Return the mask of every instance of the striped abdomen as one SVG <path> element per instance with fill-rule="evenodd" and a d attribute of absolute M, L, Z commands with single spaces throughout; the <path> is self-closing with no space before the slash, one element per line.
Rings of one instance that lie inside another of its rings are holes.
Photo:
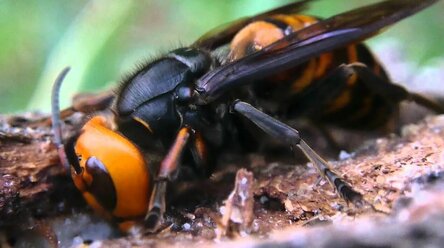
<path fill-rule="evenodd" d="M 369 128 L 382 126 L 390 117 L 393 110 L 390 103 L 370 90 L 358 76 L 354 75 L 343 81 L 327 80 L 332 73 L 342 64 L 350 64 L 358 62 L 364 64 L 377 75 L 388 81 L 386 73 L 364 44 L 351 44 L 345 47 L 329 53 L 322 54 L 299 66 L 279 73 L 271 77 L 252 84 L 253 91 L 258 99 L 258 104 L 265 103 L 261 107 L 267 111 L 289 118 L 305 116 L 317 122 L 330 123 L 344 127 Z M 293 32 L 318 21 L 315 17 L 300 15 L 276 15 L 266 19 L 251 23 L 238 32 L 232 41 L 231 46 L 230 59 L 235 60 L 259 50 Z"/>

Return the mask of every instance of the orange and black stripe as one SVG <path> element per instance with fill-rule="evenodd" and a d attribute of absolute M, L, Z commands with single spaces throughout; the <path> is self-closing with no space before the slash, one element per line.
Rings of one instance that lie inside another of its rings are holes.
<path fill-rule="evenodd" d="M 386 100 L 371 92 L 359 76 L 354 74 L 340 82 L 328 79 L 338 66 L 345 64 L 362 63 L 383 79 L 388 80 L 388 76 L 366 46 L 362 44 L 351 44 L 346 47 L 316 57 L 301 65 L 279 73 L 253 85 L 255 94 L 259 99 L 270 100 L 279 104 L 279 110 L 289 118 L 293 118 L 308 115 L 311 119 L 334 124 L 345 127 L 367 128 L 379 126 L 388 119 L 393 110 L 386 109 Z M 238 32 L 231 44 L 230 60 L 235 60 L 261 49 L 291 33 L 318 21 L 318 18 L 305 15 L 276 15 L 251 23 Z"/>

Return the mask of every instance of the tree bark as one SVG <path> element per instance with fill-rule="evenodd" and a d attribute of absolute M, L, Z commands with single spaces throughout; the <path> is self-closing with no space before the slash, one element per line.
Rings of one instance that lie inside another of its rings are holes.
<path fill-rule="evenodd" d="M 170 205 L 176 207 L 167 213 L 171 226 L 160 233 L 141 236 L 128 236 L 99 241 L 102 246 L 156 245 L 181 246 L 185 244 L 224 246 L 233 244 L 242 245 L 249 244 L 269 246 L 299 244 L 303 247 L 317 246 L 322 247 L 350 247 L 354 245 L 385 246 L 399 246 L 411 242 L 424 246 L 444 240 L 443 232 L 435 232 L 434 226 L 441 228 L 444 224 L 444 190 L 436 185 L 444 185 L 444 116 L 433 116 L 417 124 L 404 126 L 400 136 L 391 135 L 369 141 L 341 160 L 330 162 L 340 174 L 355 186 L 378 211 L 361 211 L 345 204 L 327 183 L 318 180 L 318 173 L 310 165 L 280 162 L 268 162 L 260 153 L 242 158 L 220 161 L 219 170 L 202 186 L 197 187 L 200 193 L 187 193 Z M 1 117 L 0 125 L 0 229 L 20 225 L 29 225 L 29 219 L 49 220 L 78 208 L 85 212 L 85 205 L 64 169 L 59 163 L 50 128 L 42 122 L 29 122 L 28 118 L 17 124 L 19 119 L 15 118 L 13 127 L 9 118 Z M 220 207 L 234 186 L 232 180 L 226 180 L 229 173 L 233 174 L 241 167 L 246 167 L 254 173 L 254 214 L 250 233 L 245 237 L 231 233 L 231 239 L 222 237 L 218 244 L 214 242 L 221 218 Z M 64 125 L 64 132 L 69 133 L 80 128 L 80 121 L 71 121 Z M 215 197 L 214 202 L 206 205 L 201 203 L 207 201 L 207 196 Z M 200 202 L 189 206 L 192 197 L 200 197 Z"/>
<path fill-rule="evenodd" d="M 60 165 L 56 149 L 52 141 L 52 135 L 50 127 L 45 123 L 31 120 L 37 120 L 38 116 L 34 116 L 30 119 L 19 117 L 2 116 L 0 119 L 0 227 L 12 224 L 17 224 L 17 219 L 22 219 L 28 216 L 32 216 L 37 217 L 50 215 L 56 211 L 63 211 L 56 205 L 56 198 L 61 197 L 62 192 L 75 192 L 64 168 Z M 68 132 L 75 127 L 67 125 Z"/>

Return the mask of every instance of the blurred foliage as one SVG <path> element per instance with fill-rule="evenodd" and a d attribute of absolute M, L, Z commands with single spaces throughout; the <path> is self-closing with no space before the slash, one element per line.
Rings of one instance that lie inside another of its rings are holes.
<path fill-rule="evenodd" d="M 40 1 L 22 1 L 0 0 L 0 112 L 13 112 L 25 110 L 49 110 L 51 85 L 58 72 L 64 67 L 70 65 L 72 69 L 62 89 L 63 106 L 67 106 L 73 93 L 84 91 L 96 91 L 119 81 L 121 77 L 132 70 L 136 65 L 177 46 L 189 44 L 211 28 L 246 15 L 251 15 L 290 2 L 277 0 L 227 0 L 223 1 L 191 0 L 112 1 L 102 0 L 58 1 L 54 0 Z M 427 63 L 430 59 L 442 56 L 444 52 L 442 44 L 444 3 L 442 1 L 431 8 L 396 25 L 387 32 L 372 40 L 371 44 L 379 42 L 388 37 L 395 37 L 406 44 L 409 59 L 421 63 Z M 325 17 L 362 5 L 378 1 L 362 0 L 345 1 L 341 0 L 318 0 L 309 13 Z"/>

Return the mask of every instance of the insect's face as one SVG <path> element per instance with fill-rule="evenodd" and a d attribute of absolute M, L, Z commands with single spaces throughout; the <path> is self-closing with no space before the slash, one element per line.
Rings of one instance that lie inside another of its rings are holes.
<path fill-rule="evenodd" d="M 80 173 L 73 171 L 72 176 L 76 186 L 82 193 L 86 201 L 98 212 L 108 217 L 126 218 L 126 219 L 144 215 L 148 206 L 150 191 L 150 175 L 146 163 L 142 154 L 137 147 L 124 137 L 110 129 L 106 124 L 105 118 L 101 116 L 96 116 L 85 124 L 76 142 L 74 149 L 79 161 L 79 165 L 81 169 Z"/>

